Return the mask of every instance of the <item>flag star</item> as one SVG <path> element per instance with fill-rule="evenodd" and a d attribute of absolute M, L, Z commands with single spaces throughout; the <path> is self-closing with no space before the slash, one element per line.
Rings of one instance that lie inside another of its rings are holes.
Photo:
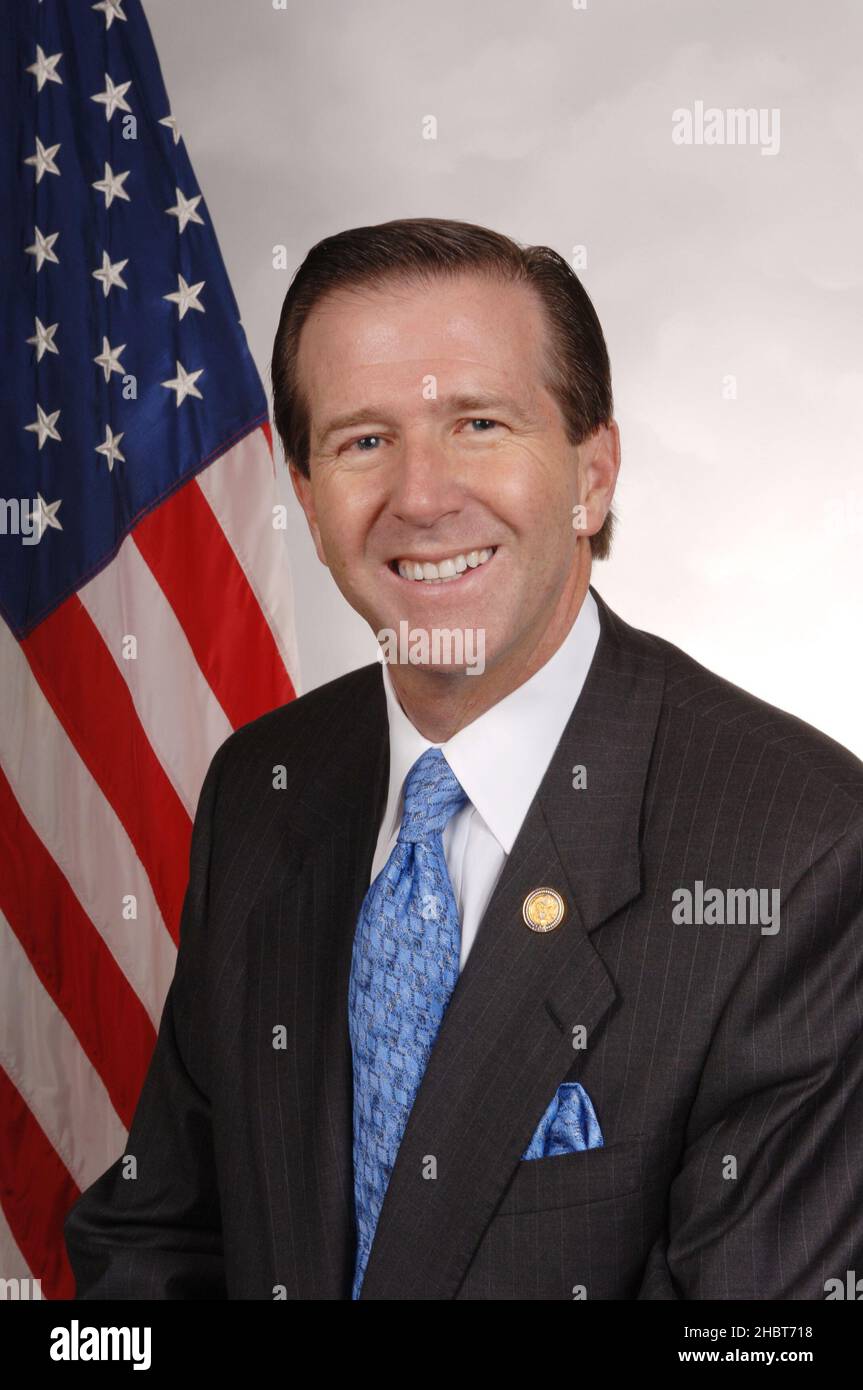
<path fill-rule="evenodd" d="M 197 388 L 195 383 L 205 369 L 198 369 L 188 373 L 177 359 L 176 364 L 176 378 L 160 383 L 163 387 L 174 390 L 176 394 L 176 405 L 178 409 L 188 394 L 203 400 L 202 394 Z"/>
<path fill-rule="evenodd" d="M 177 303 L 179 310 L 179 317 L 181 321 L 188 309 L 195 309 L 205 313 L 204 306 L 198 301 L 198 294 L 204 287 L 206 282 L 199 282 L 191 286 L 187 284 L 182 274 L 178 274 L 178 291 L 162 296 L 166 300 Z"/>
<path fill-rule="evenodd" d="M 116 109 L 130 112 L 131 108 L 125 100 L 125 94 L 131 85 L 131 81 L 115 85 L 109 75 L 105 73 L 106 89 L 103 93 L 93 95 L 91 99 L 98 103 L 104 103 L 105 107 L 106 121 L 110 121 Z"/>
<path fill-rule="evenodd" d="M 103 444 L 94 447 L 96 452 L 104 455 L 107 459 L 109 472 L 113 470 L 114 460 L 125 462 L 125 457 L 118 447 L 123 435 L 123 431 L 114 436 L 111 429 L 106 423 L 105 430 L 105 440 Z"/>
<path fill-rule="evenodd" d="M 35 523 L 35 528 L 37 544 L 41 539 L 47 526 L 56 529 L 64 529 L 55 515 L 62 502 L 62 498 L 47 504 L 41 493 L 37 492 L 37 505 L 29 514 L 30 521 Z"/>
<path fill-rule="evenodd" d="M 25 248 L 26 253 L 34 255 L 36 259 L 36 267 L 37 273 L 41 270 L 43 263 L 47 261 L 59 264 L 59 259 L 52 249 L 60 233 L 56 232 L 44 237 L 38 227 L 34 227 L 35 240 L 33 245 Z"/>
<path fill-rule="evenodd" d="M 175 188 L 177 203 L 172 207 L 165 210 L 167 214 L 177 216 L 180 234 L 184 231 L 187 224 L 190 221 L 203 225 L 205 220 L 196 212 L 197 205 L 201 199 L 202 195 L 196 195 L 187 199 L 179 188 Z"/>
<path fill-rule="evenodd" d="M 123 182 L 129 175 L 130 171 L 114 174 L 110 166 L 106 161 L 105 166 L 105 173 L 103 179 L 93 182 L 91 186 L 105 195 L 105 205 L 108 209 L 115 197 L 130 201 L 129 195 L 123 187 Z"/>
<path fill-rule="evenodd" d="M 59 144 L 46 148 L 37 135 L 36 140 L 36 152 L 23 161 L 27 164 L 34 165 L 36 170 L 36 182 L 39 183 L 46 172 L 60 176 L 60 172 L 54 161 L 54 157 L 60 148 Z"/>
<path fill-rule="evenodd" d="M 102 268 L 92 272 L 93 277 L 102 283 L 103 293 L 106 298 L 114 285 L 125 289 L 129 288 L 122 278 L 121 272 L 128 263 L 128 258 L 112 264 L 107 251 L 103 251 Z"/>
<path fill-rule="evenodd" d="M 37 273 L 41 270 L 43 263 L 47 261 L 59 264 L 59 259 L 52 249 L 59 235 L 58 231 L 44 237 L 38 227 L 34 227 L 35 240 L 33 245 L 25 248 L 26 253 L 34 255 L 36 259 L 36 267 Z"/>
<path fill-rule="evenodd" d="M 34 336 L 27 339 L 27 344 L 36 346 L 37 362 L 41 360 L 46 351 L 59 354 L 59 350 L 54 341 L 54 335 L 59 325 L 56 323 L 46 328 L 36 316 L 35 321 L 36 332 Z"/>
<path fill-rule="evenodd" d="M 160 119 L 159 124 L 168 127 L 171 131 L 173 136 L 174 144 L 177 145 L 181 137 L 177 121 L 170 112 L 166 117 Z"/>
<path fill-rule="evenodd" d="M 55 426 L 60 413 L 59 409 L 47 415 L 41 406 L 37 404 L 37 420 L 25 426 L 25 429 L 36 433 L 38 437 L 38 447 L 40 451 L 48 438 L 60 441 L 61 437 Z"/>
<path fill-rule="evenodd" d="M 125 350 L 125 344 L 112 348 L 107 338 L 103 336 L 102 352 L 92 360 L 102 368 L 106 382 L 110 381 L 112 372 L 124 373 L 123 364 L 119 361 L 120 354 Z"/>
<path fill-rule="evenodd" d="M 37 43 L 36 50 L 36 61 L 25 70 L 36 77 L 37 91 L 41 92 L 46 82 L 54 82 L 62 85 L 62 79 L 56 71 L 56 65 L 63 56 L 62 51 L 49 57 L 45 55 L 41 47 Z"/>
<path fill-rule="evenodd" d="M 96 11 L 103 11 L 105 16 L 106 24 L 106 30 L 110 29 L 114 19 L 127 21 L 127 17 L 122 10 L 122 4 L 125 0 L 98 0 L 98 3 L 93 4 L 91 8 Z"/>

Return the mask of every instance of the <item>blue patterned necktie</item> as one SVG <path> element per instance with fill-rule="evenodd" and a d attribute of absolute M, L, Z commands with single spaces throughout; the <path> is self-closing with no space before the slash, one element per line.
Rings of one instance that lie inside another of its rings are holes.
<path fill-rule="evenodd" d="M 358 1298 L 388 1181 L 413 1103 L 459 973 L 461 926 L 443 851 L 442 832 L 448 820 L 469 800 L 439 749 L 430 747 L 414 764 L 405 780 L 403 816 L 396 846 L 365 896 L 355 935 L 349 991 L 349 1027 L 353 1056 L 353 1148 L 357 1254 L 352 1297 Z"/>

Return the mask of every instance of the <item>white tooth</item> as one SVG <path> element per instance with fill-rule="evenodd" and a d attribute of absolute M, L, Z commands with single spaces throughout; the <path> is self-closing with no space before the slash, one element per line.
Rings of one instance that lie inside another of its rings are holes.
<path fill-rule="evenodd" d="M 423 577 L 427 580 L 432 580 L 438 578 L 438 570 L 436 565 L 428 562 L 427 562 L 422 565 L 423 573 Z"/>
<path fill-rule="evenodd" d="M 486 548 L 481 550 L 479 554 L 479 560 L 480 564 L 485 563 L 490 557 L 492 553 L 490 549 Z"/>
<path fill-rule="evenodd" d="M 405 562 L 398 562 L 398 571 L 400 575 L 404 578 L 409 578 L 407 566 Z"/>
<path fill-rule="evenodd" d="M 459 554 L 454 561 L 456 571 L 460 574 L 464 572 L 468 566 L 465 556 L 463 554 Z"/>
<path fill-rule="evenodd" d="M 413 567 L 413 580 L 419 580 L 423 579 L 423 566 L 415 561 Z"/>
<path fill-rule="evenodd" d="M 441 578 L 455 577 L 456 572 L 456 568 L 452 559 L 446 559 L 438 565 L 438 572 Z"/>
<path fill-rule="evenodd" d="M 474 568 L 478 566 L 479 560 L 478 552 L 474 550 L 467 554 L 466 558 L 468 566 Z"/>

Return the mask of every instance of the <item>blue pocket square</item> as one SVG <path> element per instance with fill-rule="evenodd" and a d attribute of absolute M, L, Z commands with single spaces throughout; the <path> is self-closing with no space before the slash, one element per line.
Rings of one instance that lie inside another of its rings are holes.
<path fill-rule="evenodd" d="M 525 1161 L 560 1155 L 576 1151 L 604 1146 L 604 1140 L 593 1105 L 587 1093 L 579 1083 L 562 1083 L 546 1110 L 523 1157 Z"/>

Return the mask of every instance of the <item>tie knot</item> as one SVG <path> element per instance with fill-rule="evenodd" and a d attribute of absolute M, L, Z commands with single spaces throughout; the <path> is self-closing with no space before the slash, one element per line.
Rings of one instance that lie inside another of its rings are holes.
<path fill-rule="evenodd" d="M 398 838 L 404 842 L 414 843 L 441 832 L 453 814 L 467 802 L 468 798 L 439 748 L 429 748 L 415 763 L 407 775 L 404 792 L 404 810 Z"/>

